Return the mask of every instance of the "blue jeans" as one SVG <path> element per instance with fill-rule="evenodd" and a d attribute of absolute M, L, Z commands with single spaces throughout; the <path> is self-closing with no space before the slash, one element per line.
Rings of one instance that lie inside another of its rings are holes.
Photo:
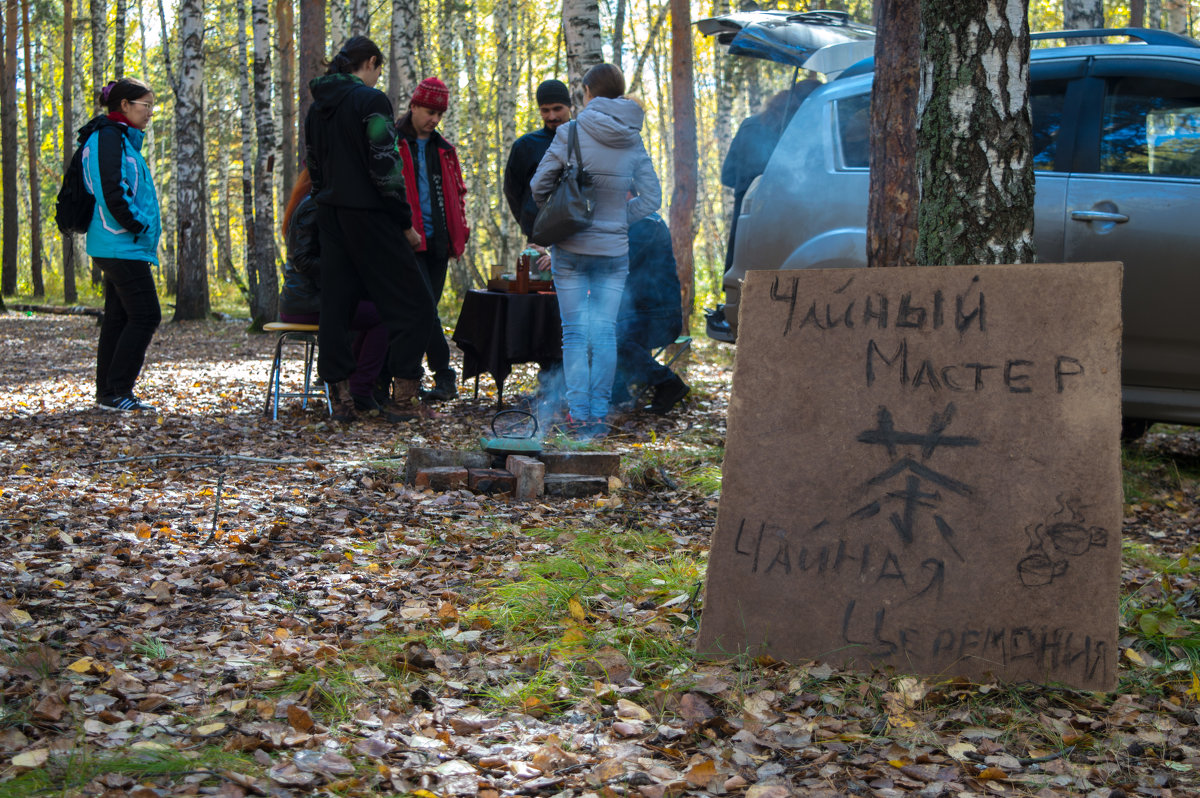
<path fill-rule="evenodd" d="M 563 366 L 568 410 L 575 421 L 602 421 L 608 413 L 616 365 L 616 320 L 629 267 L 628 255 L 612 257 L 577 254 L 555 247 L 552 253 L 552 268 L 563 331 Z"/>

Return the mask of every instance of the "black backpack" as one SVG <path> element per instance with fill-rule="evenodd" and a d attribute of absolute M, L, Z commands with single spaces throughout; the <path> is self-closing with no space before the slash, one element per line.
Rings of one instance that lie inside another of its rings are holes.
<path fill-rule="evenodd" d="M 94 213 L 95 197 L 88 191 L 85 183 L 82 157 L 83 145 L 75 150 L 65 174 L 56 201 L 55 221 L 62 234 L 86 234 Z"/>

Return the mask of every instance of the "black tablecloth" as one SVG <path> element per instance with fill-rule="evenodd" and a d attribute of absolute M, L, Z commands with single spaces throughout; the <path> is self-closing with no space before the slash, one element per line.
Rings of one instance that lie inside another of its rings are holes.
<path fill-rule="evenodd" d="M 493 376 L 500 394 L 513 364 L 534 362 L 544 364 L 561 361 L 562 330 L 556 294 L 551 293 L 513 294 L 470 289 L 465 296 L 452 339 L 463 352 L 463 380 L 486 372 Z"/>

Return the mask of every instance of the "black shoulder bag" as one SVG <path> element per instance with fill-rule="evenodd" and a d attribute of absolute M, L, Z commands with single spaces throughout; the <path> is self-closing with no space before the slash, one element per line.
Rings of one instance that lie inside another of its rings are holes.
<path fill-rule="evenodd" d="M 582 165 L 582 159 L 575 122 L 569 122 L 567 147 L 568 161 L 560 173 L 555 186 L 544 205 L 540 208 L 533 224 L 531 239 L 534 243 L 544 246 L 555 244 L 584 230 L 592 224 L 595 203 L 592 179 Z M 575 163 L 571 162 L 572 151 Z"/>

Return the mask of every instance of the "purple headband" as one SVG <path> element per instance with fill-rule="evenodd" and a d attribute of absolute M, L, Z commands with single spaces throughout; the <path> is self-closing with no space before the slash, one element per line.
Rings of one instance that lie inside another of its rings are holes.
<path fill-rule="evenodd" d="M 107 103 L 112 88 L 116 85 L 117 81 L 110 81 L 106 86 L 101 89 L 100 94 L 100 99 L 102 103 Z"/>

